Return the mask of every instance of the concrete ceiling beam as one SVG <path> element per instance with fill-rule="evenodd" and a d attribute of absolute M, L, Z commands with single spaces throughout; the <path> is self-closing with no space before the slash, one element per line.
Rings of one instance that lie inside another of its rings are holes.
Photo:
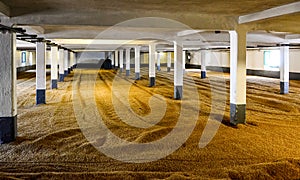
<path fill-rule="evenodd" d="M 274 17 L 296 13 L 300 12 L 300 2 L 294 2 L 296 3 L 292 3 L 285 5 L 276 7 L 259 12 L 241 16 L 239 18 L 239 24 L 249 23 L 250 22 L 262 20 Z"/>

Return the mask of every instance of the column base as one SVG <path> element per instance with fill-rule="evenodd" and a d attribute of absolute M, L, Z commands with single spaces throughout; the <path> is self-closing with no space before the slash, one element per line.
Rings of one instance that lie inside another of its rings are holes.
<path fill-rule="evenodd" d="M 36 91 L 36 103 L 37 105 L 42 104 L 46 104 L 46 90 L 42 90 L 38 89 Z"/>
<path fill-rule="evenodd" d="M 241 124 L 245 124 L 246 122 L 246 104 L 232 104 L 231 102 L 230 107 L 230 123 L 234 125 Z"/>
<path fill-rule="evenodd" d="M 72 73 L 71 72 L 71 68 L 68 68 L 68 74 Z"/>
<path fill-rule="evenodd" d="M 171 70 L 171 68 L 169 67 L 167 67 L 167 72 L 170 72 Z"/>
<path fill-rule="evenodd" d="M 123 68 L 120 68 L 119 71 L 120 74 L 123 73 Z"/>
<path fill-rule="evenodd" d="M 160 66 L 157 66 L 157 70 L 160 71 L 161 71 L 161 70 Z"/>
<path fill-rule="evenodd" d="M 135 74 L 135 78 L 136 80 L 140 80 L 140 73 L 136 72 Z"/>
<path fill-rule="evenodd" d="M 289 82 L 280 82 L 280 94 L 288 94 L 289 92 Z"/>
<path fill-rule="evenodd" d="M 130 70 L 126 70 L 126 76 L 129 76 L 130 74 Z"/>
<path fill-rule="evenodd" d="M 150 79 L 150 83 L 149 86 L 151 87 L 155 86 L 155 77 L 150 77 L 149 81 Z"/>
<path fill-rule="evenodd" d="M 71 66 L 70 69 L 70 71 L 73 71 L 73 66 Z"/>
<path fill-rule="evenodd" d="M 174 99 L 179 100 L 181 100 L 183 96 L 183 86 L 174 86 Z"/>
<path fill-rule="evenodd" d="M 16 140 L 17 134 L 17 116 L 13 116 L 15 117 L 0 117 L 0 144 L 8 143 Z"/>
<path fill-rule="evenodd" d="M 51 89 L 57 89 L 57 80 L 51 80 Z"/>
<path fill-rule="evenodd" d="M 206 71 L 201 71 L 201 79 L 205 79 L 206 77 Z"/>
<path fill-rule="evenodd" d="M 64 73 L 64 77 L 65 77 L 69 74 L 67 69 L 66 71 L 65 69 Z"/>
<path fill-rule="evenodd" d="M 59 74 L 59 82 L 64 82 L 64 74 Z"/>

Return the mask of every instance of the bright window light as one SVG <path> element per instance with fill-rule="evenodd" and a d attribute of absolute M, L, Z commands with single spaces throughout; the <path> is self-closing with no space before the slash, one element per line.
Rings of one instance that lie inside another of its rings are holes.
<path fill-rule="evenodd" d="M 279 71 L 280 61 L 280 51 L 278 50 L 268 50 L 264 51 L 264 69 L 266 70 Z"/>

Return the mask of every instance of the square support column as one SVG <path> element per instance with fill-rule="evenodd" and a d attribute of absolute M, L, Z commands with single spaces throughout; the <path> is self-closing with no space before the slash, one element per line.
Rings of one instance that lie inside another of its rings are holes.
<path fill-rule="evenodd" d="M 115 68 L 118 68 L 119 66 L 119 53 L 116 49 L 115 54 Z"/>
<path fill-rule="evenodd" d="M 185 73 L 186 65 L 185 67 L 186 63 L 186 51 L 183 51 L 182 54 L 182 62 L 183 60 L 182 65 L 183 69 L 183 73 Z"/>
<path fill-rule="evenodd" d="M 113 52 L 111 52 L 111 63 L 113 69 L 115 65 L 115 57 Z"/>
<path fill-rule="evenodd" d="M 168 52 L 167 55 L 167 72 L 170 72 L 171 70 L 171 52 Z"/>
<path fill-rule="evenodd" d="M 119 51 L 120 53 L 120 58 L 119 56 L 120 62 L 120 73 L 124 72 L 123 71 L 124 65 L 124 58 L 123 49 Z"/>
<path fill-rule="evenodd" d="M 283 94 L 288 94 L 289 92 L 289 45 L 287 44 L 282 44 L 280 48 L 280 93 Z"/>
<path fill-rule="evenodd" d="M 0 116 L 0 144 L 7 143 L 11 142 L 15 140 L 17 136 L 17 106 L 16 83 L 16 67 L 15 62 L 16 40 L 16 36 L 13 32 L 5 31 L 0 31 L 0 55 L 1 53 L 0 60 Z"/>
<path fill-rule="evenodd" d="M 174 98 L 178 100 L 181 100 L 183 97 L 183 70 L 184 72 L 183 65 L 183 48 L 181 43 L 179 42 L 174 42 Z"/>
<path fill-rule="evenodd" d="M 69 53 L 70 54 L 69 63 L 70 61 L 69 67 L 70 65 L 69 69 L 70 67 L 70 71 L 73 71 L 74 58 L 74 54 L 71 50 Z"/>
<path fill-rule="evenodd" d="M 68 50 L 64 50 L 64 70 L 65 78 L 69 73 L 69 54 Z"/>
<path fill-rule="evenodd" d="M 59 49 L 59 82 L 64 82 L 65 73 L 64 70 L 65 69 L 64 66 L 64 51 L 63 49 Z"/>
<path fill-rule="evenodd" d="M 161 57 L 160 52 L 157 52 L 157 71 L 161 71 L 161 62 L 160 64 L 161 60 Z"/>
<path fill-rule="evenodd" d="M 36 92 L 36 103 L 37 105 L 42 104 L 46 104 L 46 43 L 44 42 L 37 42 L 36 51 Z"/>
<path fill-rule="evenodd" d="M 207 51 L 205 50 L 204 49 L 201 53 L 201 79 L 205 79 L 206 77 L 206 65 Z"/>
<path fill-rule="evenodd" d="M 130 50 L 132 49 L 128 48 L 126 50 L 126 76 L 129 76 L 130 74 Z"/>
<path fill-rule="evenodd" d="M 241 123 L 246 123 L 246 38 L 247 32 L 244 30 L 237 31 L 230 31 L 230 87 L 230 123 L 234 125 Z"/>
<path fill-rule="evenodd" d="M 150 82 L 149 85 L 151 87 L 155 86 L 155 79 L 156 75 L 155 68 L 155 54 L 156 44 L 152 43 L 150 43 L 149 46 L 149 78 Z"/>
<path fill-rule="evenodd" d="M 57 89 L 58 73 L 58 47 L 56 46 L 52 46 L 51 49 L 51 89 Z"/>
<path fill-rule="evenodd" d="M 141 47 L 137 46 L 136 48 L 135 46 L 135 79 L 138 80 L 140 79 L 140 51 Z"/>

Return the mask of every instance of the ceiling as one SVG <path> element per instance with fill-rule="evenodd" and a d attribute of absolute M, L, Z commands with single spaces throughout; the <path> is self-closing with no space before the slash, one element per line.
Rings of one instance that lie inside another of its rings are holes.
<path fill-rule="evenodd" d="M 113 50 L 121 46 L 125 46 L 146 45 L 154 40 L 161 45 L 162 48 L 172 46 L 172 41 L 179 39 L 183 41 L 185 48 L 195 49 L 217 47 L 227 47 L 229 44 L 229 37 L 228 30 L 233 30 L 241 27 L 248 30 L 248 34 L 247 41 L 249 46 L 265 45 L 273 46 L 280 43 L 287 43 L 300 44 L 300 38 L 296 35 L 300 34 L 300 1 L 292 0 L 233 0 L 229 1 L 219 0 L 138 0 L 71 0 L 0 0 L 1 24 L 9 25 L 26 29 L 28 33 L 36 34 L 75 51 L 92 50 Z M 240 17 L 248 18 L 248 16 L 260 17 L 258 20 L 239 23 Z M 24 43 L 17 43 L 21 46 L 25 46 Z"/>

